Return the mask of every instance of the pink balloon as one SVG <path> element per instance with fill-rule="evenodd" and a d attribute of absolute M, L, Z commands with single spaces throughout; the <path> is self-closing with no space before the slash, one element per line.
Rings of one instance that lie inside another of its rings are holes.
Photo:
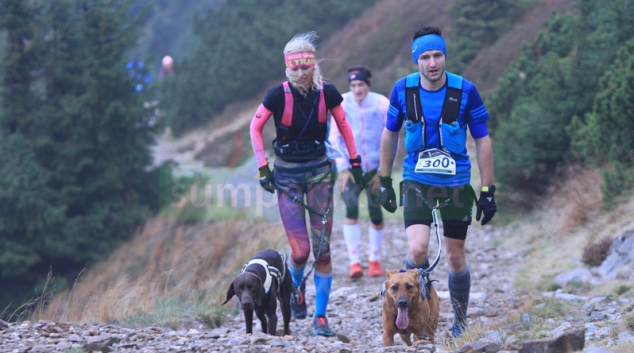
<path fill-rule="evenodd" d="M 170 56 L 165 56 L 162 60 L 162 64 L 165 69 L 167 69 L 171 70 L 173 66 L 173 58 Z"/>

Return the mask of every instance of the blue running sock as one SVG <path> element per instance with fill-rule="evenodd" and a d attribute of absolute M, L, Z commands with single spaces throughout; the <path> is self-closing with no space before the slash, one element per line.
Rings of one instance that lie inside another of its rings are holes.
<path fill-rule="evenodd" d="M 326 316 L 326 311 L 332 286 L 333 272 L 327 273 L 322 273 L 315 270 L 314 273 L 314 279 L 316 291 L 316 300 L 315 298 L 316 307 L 314 317 L 321 315 Z"/>
<path fill-rule="evenodd" d="M 300 288 L 298 288 L 304 276 L 304 272 L 306 265 L 306 264 L 298 268 L 295 268 L 289 261 L 289 270 L 291 274 L 294 286 L 299 289 Z"/>
<path fill-rule="evenodd" d="M 409 256 L 409 255 L 406 256 L 405 267 L 407 269 L 413 269 L 420 268 L 427 269 L 431 266 L 430 265 L 428 257 L 425 257 L 425 261 L 423 263 L 419 264 L 414 264 L 411 260 Z"/>
<path fill-rule="evenodd" d="M 455 273 L 449 270 L 448 284 L 451 302 L 454 314 L 455 322 L 464 325 L 466 323 L 471 281 L 470 271 L 467 264 L 464 269 Z"/>

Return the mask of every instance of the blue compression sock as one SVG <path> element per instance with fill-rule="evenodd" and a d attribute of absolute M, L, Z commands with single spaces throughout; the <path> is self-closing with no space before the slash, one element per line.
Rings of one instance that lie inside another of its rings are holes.
<path fill-rule="evenodd" d="M 298 287 L 302 280 L 304 276 L 304 271 L 306 266 L 305 264 L 299 268 L 295 268 L 294 266 L 289 263 L 289 273 L 290 271 L 292 277 L 293 283 L 296 287 Z"/>
<path fill-rule="evenodd" d="M 321 315 L 326 316 L 326 311 L 332 286 L 333 272 L 327 273 L 322 273 L 315 270 L 314 273 L 314 279 L 316 290 L 316 307 L 314 317 Z"/>
<path fill-rule="evenodd" d="M 468 303 L 469 301 L 471 278 L 468 265 L 462 270 L 455 273 L 450 270 L 449 273 L 448 284 L 451 302 L 454 314 L 455 321 L 458 323 L 466 323 Z"/>

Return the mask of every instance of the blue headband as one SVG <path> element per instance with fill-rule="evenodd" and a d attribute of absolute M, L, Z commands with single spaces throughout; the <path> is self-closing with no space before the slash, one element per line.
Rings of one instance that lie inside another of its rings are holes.
<path fill-rule="evenodd" d="M 444 39 L 440 35 L 432 34 L 428 34 L 415 39 L 412 43 L 412 55 L 414 63 L 417 63 L 420 55 L 426 51 L 431 50 L 440 50 L 446 57 L 446 47 Z"/>

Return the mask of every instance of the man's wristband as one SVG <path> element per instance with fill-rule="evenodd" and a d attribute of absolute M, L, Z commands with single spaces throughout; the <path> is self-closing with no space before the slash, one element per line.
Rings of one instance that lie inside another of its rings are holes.
<path fill-rule="evenodd" d="M 481 192 L 495 192 L 495 186 L 492 184 L 488 186 L 482 186 L 481 188 Z"/>

